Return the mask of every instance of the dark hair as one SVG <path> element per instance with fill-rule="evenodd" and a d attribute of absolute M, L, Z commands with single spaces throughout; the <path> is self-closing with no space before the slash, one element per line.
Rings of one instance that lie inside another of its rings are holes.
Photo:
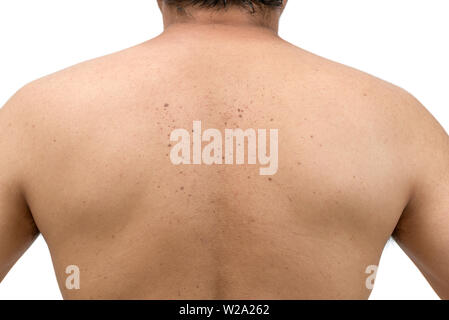
<path fill-rule="evenodd" d="M 175 5 L 181 8 L 188 6 L 196 6 L 200 7 L 209 8 L 223 9 L 231 5 L 237 5 L 248 8 L 251 12 L 255 12 L 256 7 L 263 8 L 281 8 L 283 5 L 283 0 L 164 0 L 167 4 L 171 5 Z"/>

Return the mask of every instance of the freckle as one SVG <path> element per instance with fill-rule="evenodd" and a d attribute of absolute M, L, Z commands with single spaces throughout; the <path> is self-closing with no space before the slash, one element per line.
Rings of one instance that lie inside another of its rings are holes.
<path fill-rule="evenodd" d="M 158 185 L 157 188 L 160 189 L 160 185 Z"/>
<path fill-rule="evenodd" d="M 366 98 L 367 94 L 368 93 L 363 93 L 363 97 L 364 95 Z"/>
<path fill-rule="evenodd" d="M 296 163 L 300 166 L 303 164 L 300 162 Z"/>
<path fill-rule="evenodd" d="M 241 111 L 239 107 L 238 110 L 239 113 Z"/>
<path fill-rule="evenodd" d="M 168 144 L 168 147 L 172 147 L 172 145 L 170 144 Z"/>
<path fill-rule="evenodd" d="M 165 108 L 169 107 L 169 105 L 170 104 L 166 103 L 164 105 Z"/>
<path fill-rule="evenodd" d="M 268 178 L 268 179 L 271 183 L 272 179 L 272 178 Z"/>
<path fill-rule="evenodd" d="M 53 139 L 54 144 L 56 141 L 56 139 Z"/>
<path fill-rule="evenodd" d="M 192 197 L 192 194 L 188 194 L 188 197 Z"/>
<path fill-rule="evenodd" d="M 270 121 L 273 122 L 274 120 L 275 119 L 271 118 Z"/>
<path fill-rule="evenodd" d="M 115 239 L 115 235 L 112 235 L 111 238 L 114 239 Z"/>
<path fill-rule="evenodd" d="M 309 137 L 313 139 L 315 137 L 312 135 Z"/>
<path fill-rule="evenodd" d="M 184 190 L 184 189 L 183 185 L 180 189 L 180 190 Z"/>
<path fill-rule="evenodd" d="M 242 115 L 240 113 L 239 117 L 242 118 Z"/>
<path fill-rule="evenodd" d="M 248 175 L 248 179 L 251 179 L 250 175 L 249 177 Z"/>

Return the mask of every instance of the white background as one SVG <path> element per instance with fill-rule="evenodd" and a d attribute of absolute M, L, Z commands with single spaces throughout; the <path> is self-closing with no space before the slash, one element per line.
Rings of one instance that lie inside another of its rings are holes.
<path fill-rule="evenodd" d="M 294 44 L 322 56 L 357 68 L 405 88 L 419 99 L 433 114 L 448 131 L 449 125 L 449 0 L 290 0 L 281 22 L 280 35 Z M 155 0 L 0 0 L 0 105 L 4 104 L 10 96 L 26 83 L 45 75 L 85 60 L 113 52 L 147 40 L 162 31 L 161 19 Z M 0 299 L 61 299 L 47 247 L 41 236 L 16 265 L 0 285 Z M 436 295 L 416 268 L 394 242 L 388 242 L 383 255 L 372 299 L 438 299 Z"/>

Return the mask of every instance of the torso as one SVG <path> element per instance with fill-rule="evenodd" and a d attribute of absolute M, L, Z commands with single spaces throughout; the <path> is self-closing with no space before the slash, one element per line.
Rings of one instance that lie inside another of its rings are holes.
<path fill-rule="evenodd" d="M 37 225 L 48 243 L 64 298 L 181 299 L 248 299 L 367 298 L 370 292 L 366 286 L 367 266 L 378 264 L 383 247 L 393 231 L 408 200 L 408 183 L 389 121 L 382 118 L 389 108 L 378 94 L 393 95 L 389 85 L 353 70 L 324 60 L 275 39 L 213 43 L 199 39 L 187 42 L 161 37 L 140 46 L 66 70 L 49 78 L 44 110 L 30 125 L 36 159 L 26 187 L 27 199 Z M 279 169 L 273 177 L 259 175 L 260 165 L 173 165 L 169 155 L 173 144 L 168 137 L 176 127 L 191 130 L 194 120 L 202 121 L 203 129 L 275 129 L 279 130 Z M 80 266 L 81 290 L 67 290 L 65 268 L 70 265 Z"/>

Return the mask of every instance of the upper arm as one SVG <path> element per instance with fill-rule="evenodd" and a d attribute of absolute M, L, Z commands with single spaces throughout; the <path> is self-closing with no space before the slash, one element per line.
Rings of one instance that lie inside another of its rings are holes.
<path fill-rule="evenodd" d="M 449 137 L 433 117 L 422 107 L 422 106 L 418 105 L 413 107 L 416 113 L 410 120 L 410 128 L 413 138 L 410 142 L 412 152 L 407 153 L 408 161 L 411 165 L 410 173 L 414 180 L 411 198 L 397 226 L 394 237 L 397 242 L 414 262 L 430 283 L 440 297 L 444 299 L 449 299 Z"/>
<path fill-rule="evenodd" d="M 24 173 L 24 160 L 28 155 L 24 154 L 23 141 L 24 135 L 21 116 L 21 111 L 24 92 L 19 92 L 4 107 L 0 109 L 0 281 L 4 278 L 10 269 L 36 238 L 38 231 L 26 202 L 23 190 Z"/>

